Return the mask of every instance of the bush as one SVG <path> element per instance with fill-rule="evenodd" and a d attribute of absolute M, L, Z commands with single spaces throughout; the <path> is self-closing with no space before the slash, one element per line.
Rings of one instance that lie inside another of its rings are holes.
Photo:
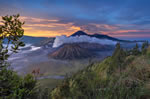
<path fill-rule="evenodd" d="M 4 69 L 0 71 L 0 99 L 2 98 L 3 99 L 31 99 L 31 97 L 34 97 L 35 93 L 35 91 L 36 81 L 32 75 L 27 75 L 23 78 L 22 78 L 15 73 L 15 72 L 11 70 Z"/>
<path fill-rule="evenodd" d="M 150 59 L 150 46 L 147 50 L 147 54 L 146 54 Z"/>

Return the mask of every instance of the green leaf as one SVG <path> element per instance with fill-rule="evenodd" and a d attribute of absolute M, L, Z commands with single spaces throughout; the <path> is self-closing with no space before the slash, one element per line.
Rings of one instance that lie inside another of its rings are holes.
<path fill-rule="evenodd" d="M 22 42 L 19 42 L 18 46 L 19 44 L 19 46 L 24 47 L 26 45 Z"/>
<path fill-rule="evenodd" d="M 12 20 L 12 16 L 10 16 L 9 20 L 10 18 L 10 22 Z"/>
<path fill-rule="evenodd" d="M 6 54 L 5 57 L 6 61 L 10 55 Z"/>

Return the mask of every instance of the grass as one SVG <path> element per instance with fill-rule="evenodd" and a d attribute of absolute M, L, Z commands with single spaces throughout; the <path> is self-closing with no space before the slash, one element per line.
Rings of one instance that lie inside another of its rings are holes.
<path fill-rule="evenodd" d="M 43 80 L 38 80 L 38 83 L 40 87 L 45 88 L 49 88 L 51 90 L 61 83 L 62 81 L 63 80 L 55 79 L 41 79 Z"/>
<path fill-rule="evenodd" d="M 26 69 L 23 70 L 27 73 L 31 73 L 33 71 L 31 70 L 38 69 L 39 67 L 40 71 L 40 74 L 44 76 L 57 75 L 65 75 L 70 73 L 74 73 L 78 71 L 79 70 L 83 69 L 84 68 L 89 64 L 88 61 L 89 60 L 70 61 L 64 61 L 56 60 L 58 61 L 52 60 L 50 60 L 46 62 L 36 63 L 38 64 L 33 64 L 29 65 Z"/>

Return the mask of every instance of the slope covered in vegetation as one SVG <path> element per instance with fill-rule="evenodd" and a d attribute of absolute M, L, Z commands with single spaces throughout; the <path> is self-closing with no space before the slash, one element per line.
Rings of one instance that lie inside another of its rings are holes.
<path fill-rule="evenodd" d="M 92 64 L 83 70 L 82 70 L 70 77 L 63 81 L 63 83 L 56 88 L 51 92 L 51 98 L 54 99 L 149 99 L 150 97 L 149 93 L 150 91 L 150 48 L 145 47 L 148 44 L 143 44 L 141 52 L 137 46 L 131 50 L 127 51 L 123 50 L 120 46 L 121 45 L 117 44 L 116 49 L 114 53 L 111 57 L 106 58 L 105 60 L 100 63 L 96 63 Z"/>

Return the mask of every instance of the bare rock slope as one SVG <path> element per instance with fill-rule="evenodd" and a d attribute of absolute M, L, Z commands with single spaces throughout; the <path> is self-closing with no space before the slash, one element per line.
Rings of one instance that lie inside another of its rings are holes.
<path fill-rule="evenodd" d="M 49 53 L 49 57 L 51 57 L 57 59 L 80 59 L 92 57 L 94 54 L 92 53 L 87 49 L 83 48 L 78 44 L 65 44 L 62 46 L 57 50 L 50 54 Z"/>

